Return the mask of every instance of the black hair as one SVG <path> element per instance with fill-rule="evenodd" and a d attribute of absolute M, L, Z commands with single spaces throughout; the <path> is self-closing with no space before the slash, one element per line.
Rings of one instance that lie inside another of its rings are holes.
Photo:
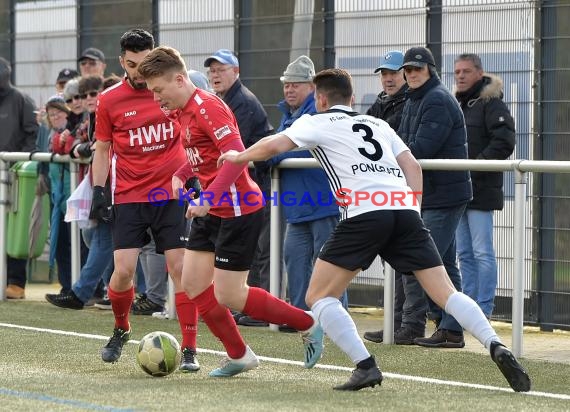
<path fill-rule="evenodd" d="M 326 69 L 320 72 L 314 77 L 313 82 L 315 85 L 317 93 L 321 93 L 327 96 L 330 105 L 340 104 L 349 105 L 353 95 L 352 77 L 346 70 L 335 68 L 333 69 Z"/>
<path fill-rule="evenodd" d="M 122 56 L 128 51 L 137 53 L 146 50 L 152 50 L 154 47 L 154 39 L 152 35 L 147 31 L 139 28 L 135 28 L 128 31 L 123 34 L 120 40 L 121 54 Z"/>

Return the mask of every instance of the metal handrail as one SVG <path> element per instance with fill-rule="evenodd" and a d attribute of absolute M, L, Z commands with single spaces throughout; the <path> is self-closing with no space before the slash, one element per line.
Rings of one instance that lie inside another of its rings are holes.
<path fill-rule="evenodd" d="M 461 170 L 484 171 L 513 171 L 515 180 L 514 213 L 514 251 L 513 258 L 514 264 L 512 322 L 512 351 L 517 356 L 521 356 L 523 352 L 524 279 L 523 275 L 525 234 L 524 225 L 525 197 L 528 172 L 570 173 L 570 161 L 496 160 L 428 159 L 430 160 L 418 160 L 423 170 Z M 53 155 L 49 153 L 26 153 L 0 152 L 0 285 L 6 284 L 6 224 L 8 192 L 8 162 L 27 160 L 33 160 L 44 162 L 71 163 L 70 171 L 71 191 L 77 186 L 78 163 L 85 163 L 86 161 L 71 159 L 66 155 Z M 270 292 L 274 295 L 279 295 L 280 275 L 280 265 L 282 253 L 280 249 L 281 228 L 279 224 L 279 201 L 272 204 L 270 230 L 271 234 L 270 267 Z M 384 318 L 385 344 L 393 343 L 393 311 L 394 287 L 393 270 L 387 270 L 385 277 L 384 299 L 385 305 Z M 285 159 L 272 170 L 271 192 L 279 192 L 280 169 L 291 168 L 316 168 L 320 167 L 315 159 L 304 158 L 300 159 Z M 73 221 L 71 226 L 72 240 L 71 249 L 72 257 L 72 283 L 78 279 L 80 270 L 79 228 Z M 3 286 L 0 289 L 0 301 L 5 299 L 5 290 Z M 277 325 L 271 325 L 272 330 L 277 330 Z"/>
<path fill-rule="evenodd" d="M 31 160 L 41 162 L 70 163 L 70 187 L 72 192 L 77 187 L 78 179 L 79 163 L 89 163 L 89 160 L 77 159 L 73 159 L 68 155 L 60 155 L 44 152 L 0 152 L 0 287 L 0 301 L 5 300 L 5 286 L 7 282 L 7 269 L 6 242 L 8 203 L 8 188 L 11 183 L 8 176 L 9 170 L 9 163 L 20 161 L 27 161 Z M 71 256 L 72 284 L 79 278 L 80 266 L 80 245 L 79 238 L 80 234 L 77 222 L 71 222 Z"/>

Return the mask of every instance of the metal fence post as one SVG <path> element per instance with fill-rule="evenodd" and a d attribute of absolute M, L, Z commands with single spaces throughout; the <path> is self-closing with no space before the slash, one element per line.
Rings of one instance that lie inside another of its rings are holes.
<path fill-rule="evenodd" d="M 167 301 L 168 303 L 167 318 L 171 320 L 176 320 L 177 318 L 175 294 L 176 294 L 174 282 L 173 282 L 171 277 L 169 274 L 168 279 L 168 290 Z"/>
<path fill-rule="evenodd" d="M 384 319 L 383 342 L 385 344 L 394 344 L 394 306 L 395 284 L 395 270 L 386 262 L 384 262 Z"/>
<path fill-rule="evenodd" d="M 81 243 L 79 227 L 76 221 L 72 221 L 70 226 L 71 248 L 71 281 L 72 285 L 76 283 L 80 277 L 81 263 L 81 252 L 80 243 Z M 70 180 L 70 193 L 73 193 L 78 184 L 78 178 L 79 164 L 74 162 L 69 162 Z"/>
<path fill-rule="evenodd" d="M 270 217 L 270 292 L 273 296 L 280 297 L 280 287 L 281 283 L 280 279 L 281 263 L 281 235 L 280 231 L 281 227 L 280 220 L 280 202 L 276 199 L 272 199 L 272 196 L 278 196 L 279 190 L 279 168 L 273 167 L 271 174 L 271 190 L 270 197 L 266 200 L 272 202 Z M 278 331 L 278 325 L 270 324 L 270 330 L 274 331 Z"/>
<path fill-rule="evenodd" d="M 514 268 L 513 279 L 512 316 L 512 350 L 514 355 L 518 357 L 522 356 L 523 352 L 523 332 L 524 310 L 524 257 L 525 235 L 525 221 L 524 217 L 525 205 L 525 199 L 527 183 L 527 174 L 523 172 L 516 166 L 514 170 L 515 182 L 514 228 L 514 233 L 513 270 Z"/>
<path fill-rule="evenodd" d="M 5 293 L 7 281 L 7 266 L 6 243 L 7 216 L 8 206 L 8 187 L 9 183 L 8 176 L 8 166 L 7 162 L 0 158 L 0 301 L 4 301 L 6 298 Z"/>

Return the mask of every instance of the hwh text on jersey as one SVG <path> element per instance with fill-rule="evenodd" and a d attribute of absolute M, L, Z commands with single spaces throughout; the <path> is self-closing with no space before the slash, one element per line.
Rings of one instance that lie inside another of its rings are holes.
<path fill-rule="evenodd" d="M 196 166 L 203 163 L 203 160 L 200 155 L 199 151 L 197 147 L 188 147 L 190 148 L 186 148 L 187 157 L 190 164 L 194 166 Z"/>
<path fill-rule="evenodd" d="M 174 139 L 174 127 L 172 122 L 167 123 L 162 123 L 155 125 L 144 126 L 129 130 L 130 140 L 130 146 L 141 146 L 153 143 L 160 143 L 158 142 Z"/>

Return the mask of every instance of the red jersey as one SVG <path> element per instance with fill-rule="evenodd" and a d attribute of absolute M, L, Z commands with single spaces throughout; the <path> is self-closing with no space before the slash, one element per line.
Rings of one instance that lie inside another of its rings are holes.
<path fill-rule="evenodd" d="M 121 82 L 107 89 L 100 94 L 97 105 L 95 133 L 98 140 L 112 143 L 111 175 L 111 186 L 114 204 L 129 203 L 149 203 L 149 192 L 158 188 L 163 188 L 172 200 L 172 176 L 180 164 L 187 160 L 180 139 L 180 129 L 178 123 L 169 119 L 154 100 L 152 92 L 147 89 L 134 89 L 124 78 Z"/>
<path fill-rule="evenodd" d="M 228 151 L 231 144 L 233 149 L 237 143 L 244 150 L 236 120 L 230 108 L 220 99 L 216 96 L 197 88 L 184 108 L 177 114 L 181 127 L 181 136 L 187 155 L 188 161 L 192 166 L 192 170 L 199 180 L 202 186 L 202 191 L 208 193 L 208 188 L 214 180 L 218 173 L 217 160 L 223 152 Z M 209 212 L 213 215 L 225 218 L 250 214 L 263 207 L 262 195 L 258 186 L 251 178 L 246 168 L 224 192 L 226 196 L 213 204 Z M 244 196 L 248 197 L 244 202 Z"/>

